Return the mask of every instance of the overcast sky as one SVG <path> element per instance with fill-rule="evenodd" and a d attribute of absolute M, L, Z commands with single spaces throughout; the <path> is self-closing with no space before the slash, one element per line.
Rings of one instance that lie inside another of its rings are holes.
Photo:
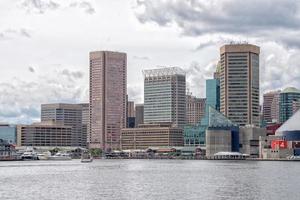
<path fill-rule="evenodd" d="M 143 81 L 142 70 L 154 68 L 158 66 L 178 66 L 186 70 L 189 90 L 198 97 L 205 97 L 205 79 L 211 78 L 219 57 L 219 46 L 232 41 L 240 42 L 245 41 L 261 46 L 260 66 L 261 94 L 266 91 L 292 86 L 300 88 L 300 1 L 294 0 L 161 0 L 147 0 L 143 1 L 131 0 L 0 0 L 0 67 L 1 71 L 0 86 L 0 122 L 19 123 L 27 123 L 40 120 L 40 103 L 65 102 L 77 103 L 82 102 L 88 102 L 88 93 L 89 51 L 98 50 L 108 50 L 126 52 L 128 57 L 128 89 L 129 99 L 139 103 L 143 102 Z"/>

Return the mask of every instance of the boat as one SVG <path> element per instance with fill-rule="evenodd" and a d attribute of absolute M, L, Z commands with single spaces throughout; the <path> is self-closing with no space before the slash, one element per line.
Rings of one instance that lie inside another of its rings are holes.
<path fill-rule="evenodd" d="M 38 159 L 41 160 L 48 160 L 51 155 L 51 154 L 48 150 L 47 152 L 37 153 Z"/>
<path fill-rule="evenodd" d="M 72 160 L 71 156 L 69 155 L 71 154 L 65 153 L 57 152 L 59 153 L 54 154 L 56 155 L 50 156 L 49 155 L 48 160 L 61 160 L 59 161 L 66 160 Z"/>
<path fill-rule="evenodd" d="M 93 161 L 93 158 L 91 154 L 87 152 L 83 152 L 81 156 L 81 162 L 84 163 L 88 163 Z"/>
<path fill-rule="evenodd" d="M 26 149 L 21 156 L 21 159 L 24 160 L 37 160 L 39 159 L 36 152 L 32 149 Z"/>

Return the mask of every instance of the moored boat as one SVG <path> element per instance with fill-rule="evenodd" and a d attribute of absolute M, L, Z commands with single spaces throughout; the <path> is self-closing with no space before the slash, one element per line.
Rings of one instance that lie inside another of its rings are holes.
<path fill-rule="evenodd" d="M 81 162 L 84 163 L 88 163 L 93 161 L 93 159 L 92 155 L 88 152 L 83 152 L 81 156 Z"/>
<path fill-rule="evenodd" d="M 67 153 L 63 153 L 59 152 L 57 153 L 53 156 L 49 156 L 48 159 L 49 160 L 72 160 L 71 156 L 69 156 L 71 155 Z"/>

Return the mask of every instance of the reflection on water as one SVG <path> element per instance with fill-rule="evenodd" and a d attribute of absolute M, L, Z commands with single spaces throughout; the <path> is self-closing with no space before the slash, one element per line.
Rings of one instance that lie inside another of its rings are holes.
<path fill-rule="evenodd" d="M 9 162 L 0 162 L 0 199 L 22 199 L 26 200 L 39 199 L 59 200 L 80 199 L 106 199 L 110 200 L 117 199 L 127 200 L 138 199 L 147 199 L 151 200 L 164 199 L 237 199 L 299 199 L 298 194 L 300 183 L 299 174 L 300 162 L 271 162 L 237 161 L 209 161 L 187 160 L 96 160 L 92 163 L 82 163 L 78 160 L 70 161 L 31 161 Z"/>

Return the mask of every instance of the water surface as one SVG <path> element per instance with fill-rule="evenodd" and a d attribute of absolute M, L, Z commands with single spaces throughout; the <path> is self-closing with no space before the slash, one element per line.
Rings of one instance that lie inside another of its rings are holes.
<path fill-rule="evenodd" d="M 43 199 L 52 200 L 67 200 L 71 199 L 94 200 L 104 199 L 111 200 L 121 199 L 128 200 L 141 199 L 152 200 L 209 199 L 213 200 L 220 199 L 264 199 L 268 200 L 273 199 L 300 199 L 299 189 L 300 187 L 300 162 L 268 162 L 246 161 L 210 161 L 188 160 L 96 160 L 92 163 L 82 163 L 78 160 L 70 161 L 31 161 L 9 162 L 0 162 L 0 199 L 37 200 Z"/>

